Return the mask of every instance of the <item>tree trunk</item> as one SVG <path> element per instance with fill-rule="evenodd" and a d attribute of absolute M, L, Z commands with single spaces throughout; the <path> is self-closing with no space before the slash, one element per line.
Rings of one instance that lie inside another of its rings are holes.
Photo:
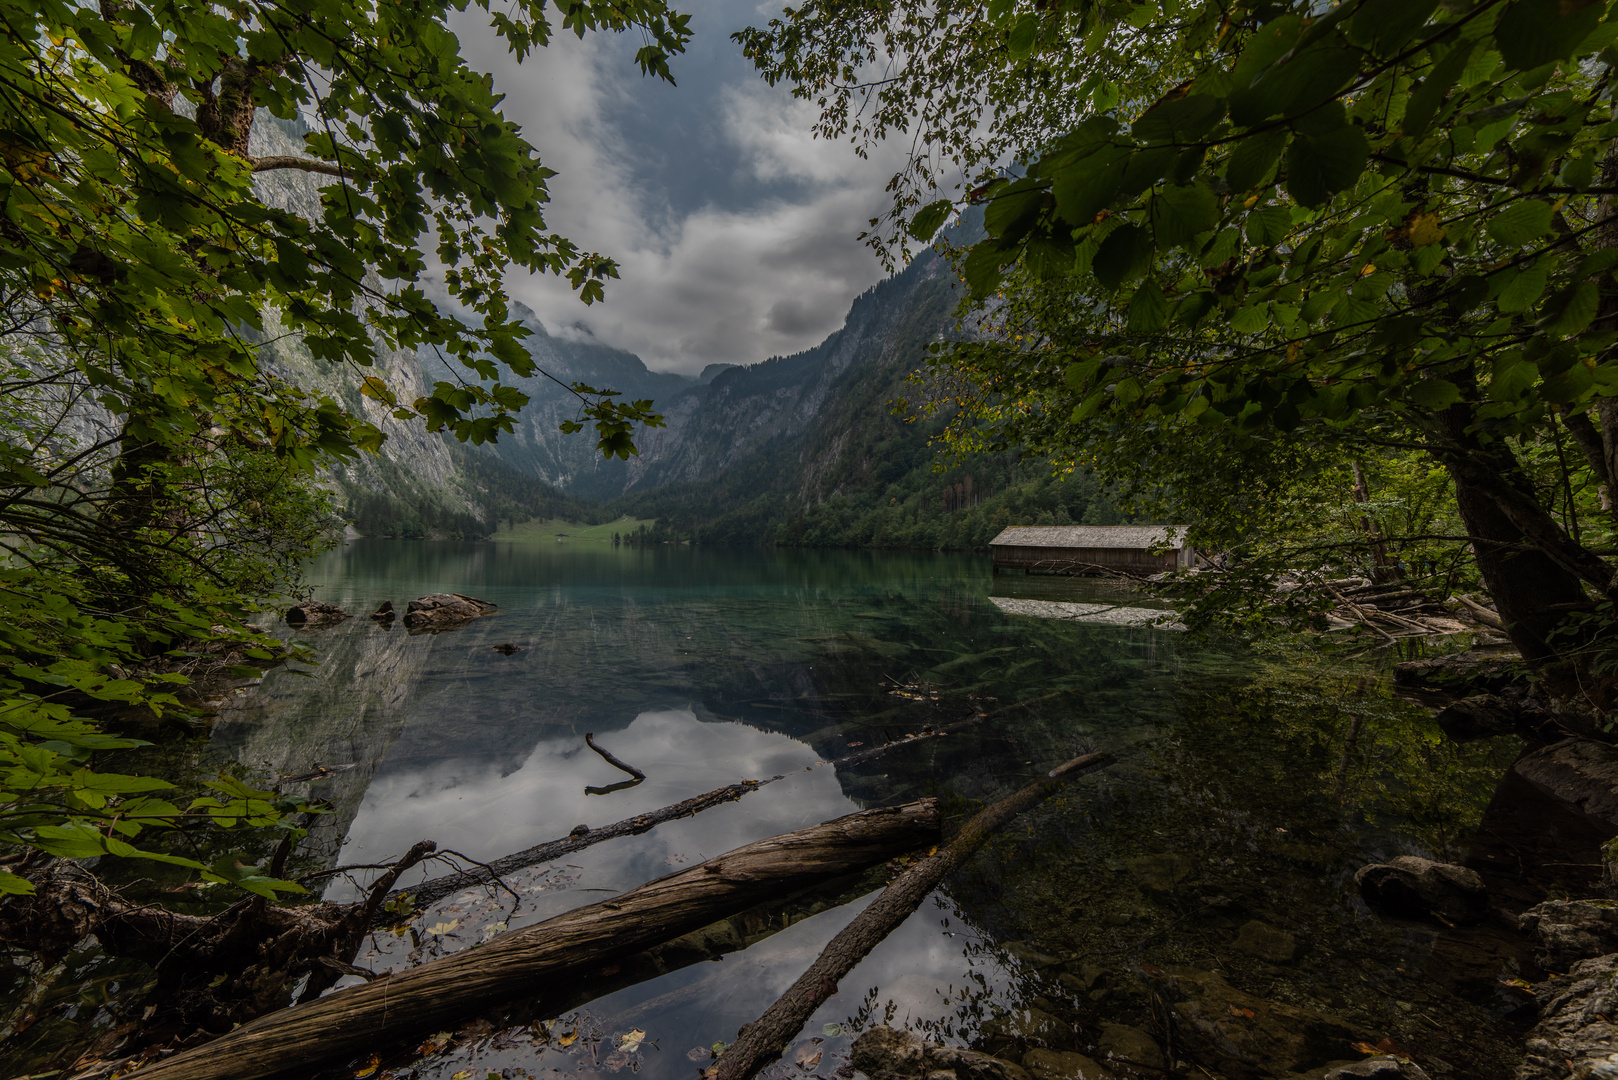
<path fill-rule="evenodd" d="M 1372 580 L 1376 585 L 1398 580 L 1402 577 L 1396 563 L 1390 558 L 1378 524 L 1362 511 L 1359 528 L 1366 536 L 1372 559 Z M 1363 506 L 1370 501 L 1369 486 L 1361 466 L 1357 460 L 1351 460 L 1350 464 L 1354 480 L 1353 493 L 1355 502 Z"/>
<path fill-rule="evenodd" d="M 932 890 L 1004 824 L 1042 802 L 1067 781 L 1112 761 L 1110 753 L 1098 752 L 1071 759 L 1041 779 L 977 813 L 945 848 L 911 865 L 828 943 L 816 961 L 757 1021 L 742 1028 L 736 1041 L 721 1055 L 711 1075 L 716 1080 L 748 1080 L 762 1067 L 775 1060 L 819 1007 L 835 993 L 839 982 L 877 945 L 910 916 Z"/>
<path fill-rule="evenodd" d="M 250 1022 L 203 1046 L 141 1068 L 142 1080 L 253 1080 L 295 1071 L 307 1074 L 316 1063 L 359 1054 L 397 1040 L 440 1028 L 490 1005 L 500 1003 L 709 924 L 784 892 L 877 863 L 938 838 L 940 818 L 936 799 L 927 799 L 898 807 L 864 811 L 831 822 L 749 844 L 691 868 L 648 883 L 608 901 L 580 908 L 527 928 L 502 935 L 484 947 L 471 949 Z"/>

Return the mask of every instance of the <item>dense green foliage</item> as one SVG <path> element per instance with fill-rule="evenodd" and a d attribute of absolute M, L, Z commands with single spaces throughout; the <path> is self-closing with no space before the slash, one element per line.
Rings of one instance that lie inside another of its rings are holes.
<path fill-rule="evenodd" d="M 282 591 L 334 523 L 329 499 L 312 480 L 320 464 L 381 445 L 382 431 L 350 408 L 278 377 L 260 350 L 276 335 L 294 335 L 316 363 L 338 366 L 396 417 L 479 444 L 507 431 L 526 398 L 500 378 L 535 374 L 501 284 L 511 269 L 567 275 L 586 303 L 598 299 L 615 265 L 546 230 L 547 169 L 501 108 L 490 77 L 467 66 L 447 20 L 464 5 L 435 2 L 378 5 L 340 0 L 303 4 L 110 0 L 100 5 L 0 0 L 0 402 L 0 526 L 7 552 L 0 564 L 0 841 L 67 858 L 136 854 L 148 828 L 243 822 L 289 826 L 276 796 L 231 785 L 178 803 L 158 800 L 163 782 L 109 772 L 109 755 L 131 744 L 104 729 L 123 710 L 179 710 L 185 670 L 247 675 L 275 657 L 244 621 L 254 598 Z M 560 31 L 632 30 L 642 36 L 638 66 L 661 78 L 689 35 L 685 19 L 656 0 L 541 0 L 489 11 L 490 25 L 520 59 Z M 458 361 L 458 377 L 407 403 L 372 369 L 381 349 L 436 349 Z M 580 415 L 563 426 L 594 425 L 602 454 L 633 454 L 632 427 L 657 421 L 647 401 L 627 403 L 579 384 Z M 253 156 L 252 128 L 261 108 L 278 119 L 313 118 L 302 156 Z M 280 169 L 323 176 L 318 206 L 298 212 L 269 203 L 254 176 Z M 415 283 L 431 257 L 467 320 L 438 310 Z M 274 891 L 228 858 L 207 873 Z M 22 877 L 0 871 L 0 892 L 26 890 Z"/>
<path fill-rule="evenodd" d="M 1199 515 L 1193 536 L 1207 547 L 1239 547 L 1293 492 L 1354 460 L 1423 454 L 1449 474 L 1462 533 L 1517 645 L 1576 707 L 1602 714 L 1617 706 L 1611 650 L 1615 572 L 1600 550 L 1613 527 L 1597 492 L 1618 490 L 1618 370 L 1608 356 L 1618 333 L 1618 222 L 1611 218 L 1618 173 L 1610 83 L 1618 57 L 1606 4 L 1515 0 L 1350 0 L 1327 10 L 1305 2 L 992 3 L 981 20 L 950 5 L 808 2 L 741 38 L 760 67 L 822 105 L 822 128 L 872 140 L 939 109 L 961 116 L 962 86 L 1025 80 L 997 147 L 1021 167 L 974 153 L 977 132 L 940 130 L 944 153 L 975 169 L 958 200 L 938 199 L 907 218 L 912 237 L 929 240 L 958 203 L 985 205 L 988 237 L 961 254 L 961 270 L 991 327 L 983 337 L 945 349 L 944 370 L 968 383 L 966 411 L 996 431 L 989 439 L 1091 464 L 1135 489 L 1167 488 Z M 896 70 L 866 81 L 872 59 L 885 52 Z M 1096 77 L 1071 74 L 1074 52 L 1094 59 Z M 962 33 L 985 45 L 969 55 L 948 52 Z M 920 200 L 901 181 L 896 212 Z"/>

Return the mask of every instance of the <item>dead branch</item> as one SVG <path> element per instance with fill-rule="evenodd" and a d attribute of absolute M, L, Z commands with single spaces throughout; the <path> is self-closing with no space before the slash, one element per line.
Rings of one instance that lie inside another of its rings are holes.
<path fill-rule="evenodd" d="M 585 738 L 586 744 L 612 766 L 632 776 L 637 780 L 645 780 L 645 774 L 640 770 L 622 761 L 593 741 L 592 733 L 586 733 Z"/>
<path fill-rule="evenodd" d="M 1099 751 L 1070 760 L 1032 784 L 990 806 L 969 820 L 947 846 L 910 866 L 825 946 L 817 961 L 757 1021 L 742 1028 L 735 1043 L 725 1050 L 711 1074 L 714 1080 L 749 1080 L 760 1068 L 775 1060 L 817 1009 L 836 992 L 838 983 L 882 940 L 909 917 L 947 874 L 959 866 L 1001 826 L 1044 800 L 1067 781 L 1111 762 L 1111 754 Z"/>

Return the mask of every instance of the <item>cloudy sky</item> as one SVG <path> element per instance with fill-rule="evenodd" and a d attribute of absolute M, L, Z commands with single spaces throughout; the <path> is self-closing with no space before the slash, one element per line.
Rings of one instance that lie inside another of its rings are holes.
<path fill-rule="evenodd" d="M 809 347 L 840 326 L 852 298 L 882 278 L 882 267 L 855 236 L 884 204 L 883 189 L 896 164 L 892 154 L 861 161 L 849 145 L 817 142 L 808 135 L 814 112 L 781 87 L 767 88 L 728 37 L 730 31 L 768 20 L 781 0 L 705 0 L 679 7 L 692 12 L 693 43 L 672 65 L 678 86 L 642 77 L 631 60 L 640 35 L 592 35 L 582 43 L 566 33 L 519 66 L 477 20 L 474 6 L 455 28 L 470 62 L 494 74 L 509 117 L 519 122 L 547 165 L 561 174 L 551 181 L 550 225 L 582 245 L 618 259 L 623 279 L 608 284 L 606 304 L 585 308 L 557 278 L 523 276 L 508 282 L 513 295 L 535 309 L 554 333 L 589 333 L 606 343 L 638 353 L 653 369 L 694 373 L 713 362 L 747 363 Z"/>

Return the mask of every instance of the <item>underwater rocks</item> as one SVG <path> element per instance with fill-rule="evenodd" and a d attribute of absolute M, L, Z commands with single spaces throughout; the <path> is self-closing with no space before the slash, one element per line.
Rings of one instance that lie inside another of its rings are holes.
<path fill-rule="evenodd" d="M 1322 1063 L 1341 1062 L 1353 1056 L 1352 1042 L 1364 1038 L 1339 1019 L 1299 1007 L 1268 1001 L 1235 989 L 1216 973 L 1189 969 L 1173 969 L 1162 980 L 1176 1000 L 1177 1035 L 1198 1060 L 1230 1076 L 1243 1077 L 1298 1073 L 1319 1067 Z"/>
<path fill-rule="evenodd" d="M 1408 1059 L 1384 1056 L 1345 1065 L 1330 1067 L 1319 1072 L 1320 1080 L 1429 1080 L 1428 1074 Z M 1307 1074 L 1313 1080 L 1315 1073 Z"/>
<path fill-rule="evenodd" d="M 1100 1026 L 1101 1032 L 1097 1040 L 1097 1051 L 1109 1067 L 1132 1075 L 1137 1065 L 1157 1073 L 1164 1071 L 1166 1063 L 1162 1051 L 1154 1038 L 1144 1030 L 1120 1024 L 1103 1022 Z"/>
<path fill-rule="evenodd" d="M 409 602 L 403 621 L 406 628 L 412 631 L 433 631 L 457 628 L 473 620 L 496 610 L 496 605 L 461 594 L 438 593 L 430 594 Z"/>
<path fill-rule="evenodd" d="M 1254 919 L 1242 926 L 1233 945 L 1236 950 L 1270 963 L 1287 963 L 1295 958 L 1297 946 L 1295 936 Z"/>
<path fill-rule="evenodd" d="M 289 608 L 285 615 L 287 625 L 294 628 L 319 629 L 335 625 L 349 618 L 349 614 L 336 605 L 321 601 L 308 601 Z"/>
<path fill-rule="evenodd" d="M 1362 868 L 1355 874 L 1355 882 L 1368 906 L 1381 913 L 1398 917 L 1416 919 L 1435 914 L 1452 922 L 1476 921 L 1487 911 L 1487 892 L 1481 877 L 1470 869 L 1413 856 L 1399 856 L 1384 864 L 1373 864 Z"/>
<path fill-rule="evenodd" d="M 981 1053 L 927 1042 L 909 1032 L 878 1025 L 868 1030 L 855 1041 L 851 1049 L 851 1065 L 874 1080 L 930 1080 L 937 1073 L 946 1074 L 940 1080 L 1029 1080 L 1028 1072 L 1018 1065 Z M 1099 1080 L 1105 1075 L 1099 1071 L 1084 1080 Z"/>
<path fill-rule="evenodd" d="M 1612 828 L 1618 829 L 1618 747 L 1583 739 L 1568 739 L 1525 755 L 1513 767 L 1514 771 L 1536 788 Z"/>
<path fill-rule="evenodd" d="M 1606 900 L 1545 901 L 1522 914 L 1520 928 L 1537 939 L 1535 958 L 1540 965 L 1551 971 L 1566 970 L 1581 960 L 1618 950 L 1618 901 Z"/>
<path fill-rule="evenodd" d="M 1496 693 L 1475 694 L 1453 703 L 1437 713 L 1433 719 L 1452 741 L 1463 742 L 1509 734 L 1521 734 L 1532 737 L 1537 736 L 1553 719 L 1551 712 L 1531 689 L 1514 685 Z"/>
<path fill-rule="evenodd" d="M 1570 1077 L 1593 1080 L 1607 1080 L 1618 1075 L 1618 1026 L 1611 1018 L 1618 1015 L 1618 955 L 1608 955 L 1577 963 L 1569 974 L 1538 987 L 1541 1004 L 1540 1020 L 1529 1034 L 1524 1060 L 1516 1075 L 1518 1080 L 1563 1080 Z"/>
<path fill-rule="evenodd" d="M 1027 1052 L 1023 1059 L 1023 1066 L 1034 1080 L 1112 1080 L 1113 1075 L 1093 1059 L 1077 1052 L 1042 1049 L 1035 1049 Z"/>

